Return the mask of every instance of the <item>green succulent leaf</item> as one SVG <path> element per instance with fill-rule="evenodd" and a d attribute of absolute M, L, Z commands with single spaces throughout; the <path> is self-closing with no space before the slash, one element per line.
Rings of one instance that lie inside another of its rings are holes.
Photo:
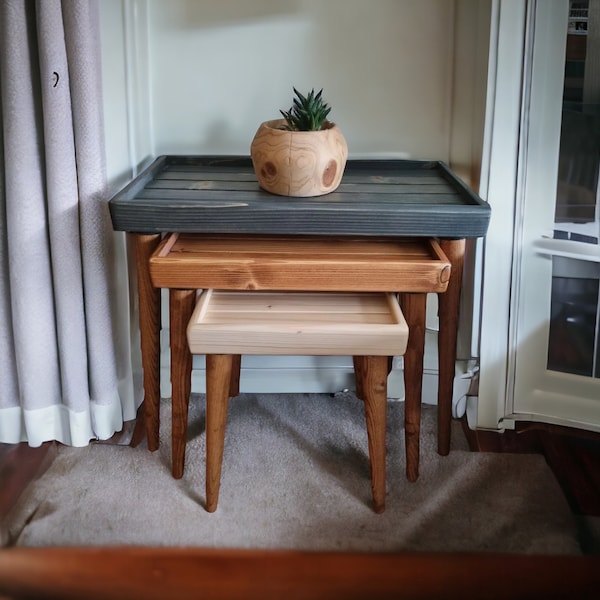
<path fill-rule="evenodd" d="M 308 93 L 304 95 L 293 86 L 294 96 L 292 106 L 289 111 L 279 110 L 286 122 L 286 128 L 289 130 L 304 131 L 313 131 L 322 129 L 326 121 L 331 109 L 322 99 L 323 88 L 315 94 L 314 88 Z"/>

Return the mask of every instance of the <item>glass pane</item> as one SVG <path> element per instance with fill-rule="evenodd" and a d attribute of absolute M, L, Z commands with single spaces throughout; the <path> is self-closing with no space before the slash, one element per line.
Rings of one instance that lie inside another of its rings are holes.
<path fill-rule="evenodd" d="M 571 0 L 570 7 L 565 62 L 565 70 L 554 237 L 586 243 L 598 244 L 600 239 L 600 194 L 598 185 L 600 165 L 600 0 Z M 600 339 L 599 310 L 600 267 L 599 263 L 554 257 L 551 296 L 551 312 L 547 366 L 551 370 L 591 377 L 600 377 Z"/>
<path fill-rule="evenodd" d="M 600 161 L 600 0 L 572 0 L 570 4 L 570 11 L 565 62 L 565 77 L 561 134 L 554 237 L 598 244 L 600 237 L 600 204 L 598 180 Z"/>
<path fill-rule="evenodd" d="M 598 317 L 598 306 L 600 283 L 600 266 L 596 263 L 556 257 L 553 260 L 553 272 L 551 298 L 551 313 L 547 367 L 551 370 L 591 377 L 600 377 L 597 366 L 597 360 L 599 338 Z"/>

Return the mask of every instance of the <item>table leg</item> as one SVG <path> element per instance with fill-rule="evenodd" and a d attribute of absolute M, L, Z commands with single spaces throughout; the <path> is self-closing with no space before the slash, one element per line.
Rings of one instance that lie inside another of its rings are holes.
<path fill-rule="evenodd" d="M 226 426 L 228 405 L 231 391 L 231 383 L 234 366 L 234 355 L 220 354 L 206 354 L 206 510 L 213 513 L 217 507 L 220 488 Z"/>
<path fill-rule="evenodd" d="M 187 427 L 189 398 L 191 387 L 192 356 L 187 341 L 186 330 L 195 305 L 196 290 L 189 290 L 171 289 L 169 294 L 170 310 L 170 348 L 172 396 L 172 473 L 174 478 L 179 478 L 183 476 L 187 435 Z"/>
<path fill-rule="evenodd" d="M 371 481 L 374 511 L 379 514 L 385 510 L 386 488 L 386 434 L 388 362 L 386 356 L 362 356 L 355 357 L 360 364 L 359 376 L 363 393 L 368 441 Z"/>
<path fill-rule="evenodd" d="M 409 329 L 409 336 L 407 348 L 404 357 L 405 407 L 405 437 L 406 459 L 406 475 L 409 481 L 416 481 L 418 477 L 419 459 L 421 404 L 426 313 L 426 293 L 401 293 L 401 308 Z"/>
<path fill-rule="evenodd" d="M 447 455 L 450 450 L 453 385 L 455 374 L 456 350 L 460 299 L 465 246 L 465 239 L 457 240 L 441 240 L 440 244 L 443 251 L 451 263 L 451 274 L 446 293 L 438 294 L 439 310 L 439 324 L 438 347 L 439 369 L 438 402 L 438 454 Z"/>
<path fill-rule="evenodd" d="M 134 234 L 137 271 L 140 335 L 144 393 L 144 415 L 148 450 L 155 451 L 159 446 L 159 433 L 160 383 L 160 290 L 153 286 L 150 278 L 149 267 L 150 257 L 157 246 L 161 238 L 160 234 Z"/>

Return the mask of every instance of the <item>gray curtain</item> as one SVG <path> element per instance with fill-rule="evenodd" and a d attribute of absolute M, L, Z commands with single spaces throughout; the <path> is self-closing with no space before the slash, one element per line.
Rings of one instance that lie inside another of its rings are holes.
<path fill-rule="evenodd" d="M 80 447 L 94 438 L 106 439 L 121 429 L 124 420 L 134 419 L 137 403 L 130 363 L 123 359 L 123 346 L 129 345 L 129 329 L 119 324 L 123 300 L 116 285 L 114 238 L 108 213 L 101 82 L 99 6 L 97 0 L 1 0 L 0 5 L 0 265 L 2 269 L 0 291 L 0 442 L 11 443 L 27 440 L 33 447 L 51 439 Z"/>

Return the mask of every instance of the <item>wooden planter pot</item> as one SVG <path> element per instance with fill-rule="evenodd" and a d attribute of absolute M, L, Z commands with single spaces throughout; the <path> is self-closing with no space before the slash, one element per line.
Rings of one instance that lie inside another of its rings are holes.
<path fill-rule="evenodd" d="M 255 172 L 260 186 L 271 193 L 287 196 L 307 197 L 323 195 L 333 191 L 339 186 L 345 168 L 348 152 L 346 140 L 340 130 L 335 124 L 327 122 L 326 128 L 318 131 L 290 131 L 283 129 L 285 122 L 283 118 L 262 123 L 257 131 L 251 145 L 251 156 Z"/>

